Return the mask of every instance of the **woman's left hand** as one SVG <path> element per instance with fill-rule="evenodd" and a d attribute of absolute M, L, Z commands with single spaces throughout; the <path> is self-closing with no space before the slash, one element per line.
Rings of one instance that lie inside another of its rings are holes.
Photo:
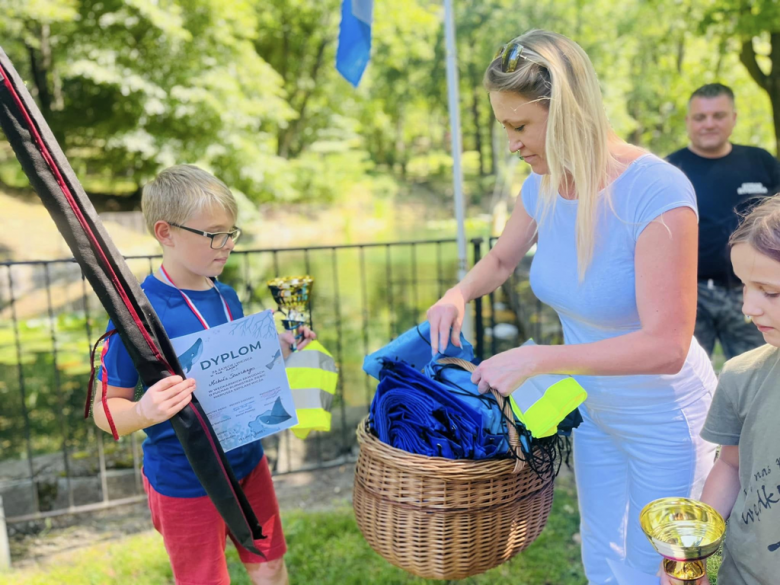
<path fill-rule="evenodd" d="M 304 348 L 318 336 L 308 327 L 302 326 L 294 331 L 286 331 L 279 334 L 279 339 L 283 354 L 284 359 L 287 359 L 292 352 L 291 348 L 295 343 L 296 351 Z"/>
<path fill-rule="evenodd" d="M 540 346 L 528 346 L 517 348 L 500 353 L 482 362 L 472 374 L 472 382 L 478 385 L 479 393 L 486 393 L 491 388 L 496 389 L 502 396 L 508 396 L 530 377 L 543 373 L 538 370 Z"/>

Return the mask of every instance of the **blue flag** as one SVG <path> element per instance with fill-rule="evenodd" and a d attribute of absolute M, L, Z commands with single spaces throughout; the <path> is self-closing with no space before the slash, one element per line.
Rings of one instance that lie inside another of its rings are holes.
<path fill-rule="evenodd" d="M 343 77 L 357 88 L 370 58 L 373 0 L 342 0 L 342 16 L 336 60 L 336 67 Z"/>

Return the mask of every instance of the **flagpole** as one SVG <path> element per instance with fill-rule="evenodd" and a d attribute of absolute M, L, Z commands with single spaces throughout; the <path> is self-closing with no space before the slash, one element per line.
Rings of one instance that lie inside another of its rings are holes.
<path fill-rule="evenodd" d="M 465 276 L 467 271 L 467 250 L 465 232 L 465 210 L 462 186 L 463 182 L 463 174 L 461 160 L 462 148 L 460 114 L 459 103 L 459 79 L 458 75 L 453 5 L 452 0 L 444 0 L 445 16 L 446 65 L 451 139 L 451 148 L 453 160 L 453 179 L 455 212 L 457 227 L 458 279 L 462 280 Z M 467 339 L 472 340 L 471 314 L 466 310 L 463 326 L 463 334 Z"/>

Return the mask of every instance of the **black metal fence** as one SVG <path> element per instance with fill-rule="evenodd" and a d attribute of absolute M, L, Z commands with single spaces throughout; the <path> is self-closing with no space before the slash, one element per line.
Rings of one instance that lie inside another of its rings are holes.
<path fill-rule="evenodd" d="M 30 262 L 0 262 L 0 493 L 9 525 L 144 500 L 141 475 L 143 432 L 138 432 L 114 442 L 82 416 L 89 370 L 89 347 L 106 327 L 107 317 L 73 259 Z M 221 279 L 236 288 L 247 314 L 275 306 L 264 283 L 274 276 L 307 273 L 315 278 L 311 315 L 318 337 L 338 361 L 340 373 L 331 433 L 314 433 L 303 442 L 287 431 L 264 440 L 264 446 L 275 474 L 335 466 L 355 459 L 354 428 L 367 411 L 376 383 L 362 372 L 362 358 L 425 318 L 425 310 L 456 282 L 457 252 L 455 239 L 338 246 L 234 251 Z M 552 343 L 560 337 L 557 320 L 534 299 L 526 278 L 528 265 L 524 262 L 510 281 L 494 293 L 473 303 L 473 337 L 477 356 L 483 358 L 513 346 L 530 336 Z M 131 256 L 126 260 L 140 280 L 155 269 L 160 256 Z M 495 240 L 470 240 L 470 266 L 485 254 Z"/>

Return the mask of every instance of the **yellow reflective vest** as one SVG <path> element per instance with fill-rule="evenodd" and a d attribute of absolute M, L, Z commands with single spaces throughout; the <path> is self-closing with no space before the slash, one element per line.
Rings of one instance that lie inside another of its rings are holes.
<path fill-rule="evenodd" d="M 298 422 L 291 430 L 297 438 L 305 439 L 312 430 L 327 431 L 331 430 L 331 406 L 336 390 L 338 375 L 335 361 L 332 356 L 316 339 L 308 344 L 305 348 L 290 355 L 285 362 L 286 370 L 295 405 Z"/>
<path fill-rule="evenodd" d="M 511 408 L 517 419 L 526 426 L 534 438 L 541 438 L 556 434 L 560 423 L 565 419 L 567 415 L 582 404 L 587 399 L 587 393 L 573 377 L 567 376 L 543 375 L 528 380 L 509 396 Z M 545 382 L 554 381 L 551 385 L 546 386 Z M 541 385 L 534 382 L 541 381 Z"/>

